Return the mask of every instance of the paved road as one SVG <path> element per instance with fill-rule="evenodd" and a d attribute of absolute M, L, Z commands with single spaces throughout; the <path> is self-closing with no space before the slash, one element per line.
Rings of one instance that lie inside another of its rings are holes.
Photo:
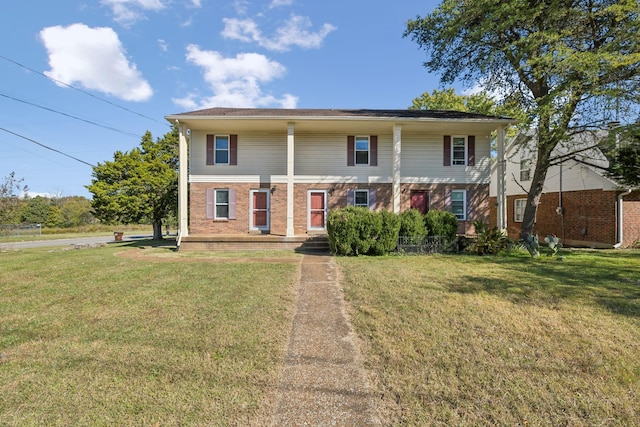
<path fill-rule="evenodd" d="M 22 249 L 44 247 L 75 245 L 89 245 L 114 242 L 115 241 L 113 236 L 100 236 L 98 237 L 82 237 L 61 239 L 14 242 L 0 243 L 0 250 Z M 152 235 L 145 235 L 127 236 L 126 233 L 123 237 L 123 241 L 131 241 L 147 239 L 151 239 Z"/>

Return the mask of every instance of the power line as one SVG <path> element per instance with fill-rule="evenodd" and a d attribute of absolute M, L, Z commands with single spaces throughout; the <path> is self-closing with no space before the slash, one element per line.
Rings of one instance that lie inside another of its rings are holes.
<path fill-rule="evenodd" d="M 110 130 L 126 135 L 131 136 L 138 138 L 142 138 L 142 136 L 131 132 L 119 129 L 83 118 L 51 108 L 28 101 L 0 92 L 0 96 L 19 102 L 42 109 L 71 118 L 90 124 Z"/>
<path fill-rule="evenodd" d="M 96 167 L 92 164 L 87 162 L 65 153 L 61 151 L 48 146 L 32 139 L 4 128 L 0 127 L 0 130 L 4 131 L 8 133 L 31 142 L 44 148 L 52 151 L 67 157 L 84 164 L 92 167 Z"/>
<path fill-rule="evenodd" d="M 167 122 L 161 121 L 130 109 L 95 95 L 89 92 L 56 79 L 36 70 L 22 64 L 16 61 L 2 55 L 0 55 L 0 59 L 7 61 L 25 69 L 48 79 L 54 82 L 87 95 L 93 98 L 128 112 L 153 121 L 157 123 L 164 124 L 170 126 Z"/>

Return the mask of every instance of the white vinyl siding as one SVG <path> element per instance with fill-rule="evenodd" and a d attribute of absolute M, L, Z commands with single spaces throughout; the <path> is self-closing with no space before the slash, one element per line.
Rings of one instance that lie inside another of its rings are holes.
<path fill-rule="evenodd" d="M 212 130 L 208 132 L 192 131 L 191 137 L 190 158 L 189 166 L 191 175 L 259 175 L 267 179 L 272 175 L 286 175 L 287 147 L 287 139 L 286 132 L 279 134 L 239 134 L 237 145 L 237 166 L 229 167 L 206 166 L 206 134 L 215 132 Z M 227 135 L 233 133 L 228 131 L 222 131 L 218 134 Z"/>
<path fill-rule="evenodd" d="M 422 136 L 410 135 L 402 135 L 401 169 L 403 182 L 420 183 L 462 183 L 485 184 L 489 182 L 490 172 L 490 145 L 489 138 L 476 136 L 475 147 L 475 166 L 459 166 L 455 167 L 443 166 L 443 160 L 442 135 L 426 135 Z"/>

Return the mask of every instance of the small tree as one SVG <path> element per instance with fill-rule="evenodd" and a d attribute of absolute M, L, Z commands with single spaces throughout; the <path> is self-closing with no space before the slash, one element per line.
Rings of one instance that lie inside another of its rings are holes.
<path fill-rule="evenodd" d="M 614 179 L 620 183 L 632 187 L 636 187 L 640 186 L 640 124 L 635 124 L 624 129 L 617 135 L 615 135 L 617 143 L 609 142 L 613 145 L 609 168 L 607 171 L 608 176 Z"/>
<path fill-rule="evenodd" d="M 28 191 L 28 187 L 22 184 L 23 179 L 17 179 L 15 176 L 15 172 L 12 171 L 8 176 L 4 177 L 0 183 L 0 224 L 14 223 L 19 222 L 19 211 L 21 204 L 20 193 Z"/>
<path fill-rule="evenodd" d="M 92 206 L 97 218 L 108 224 L 119 223 L 127 224 L 136 223 L 151 223 L 153 227 L 153 240 L 162 239 L 162 221 L 177 210 L 177 196 L 178 178 L 177 174 L 178 158 L 178 131 L 175 125 L 170 132 L 154 142 L 150 132 L 146 132 L 141 141 L 140 147 L 124 153 L 119 151 L 114 154 L 114 160 L 101 163 L 94 167 L 92 184 L 86 187 L 93 195 Z"/>

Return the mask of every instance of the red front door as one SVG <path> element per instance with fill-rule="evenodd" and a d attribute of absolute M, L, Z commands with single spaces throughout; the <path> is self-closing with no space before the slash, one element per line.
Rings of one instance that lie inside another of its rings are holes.
<path fill-rule="evenodd" d="M 309 191 L 309 228 L 314 229 L 325 229 L 326 207 L 326 193 L 323 191 Z"/>
<path fill-rule="evenodd" d="M 428 191 L 411 191 L 411 208 L 419 211 L 423 214 L 427 213 L 429 209 L 429 195 Z"/>
<path fill-rule="evenodd" d="M 252 227 L 255 228 L 264 230 L 269 228 L 268 213 L 269 208 L 268 203 L 268 191 L 253 191 L 252 202 Z"/>

